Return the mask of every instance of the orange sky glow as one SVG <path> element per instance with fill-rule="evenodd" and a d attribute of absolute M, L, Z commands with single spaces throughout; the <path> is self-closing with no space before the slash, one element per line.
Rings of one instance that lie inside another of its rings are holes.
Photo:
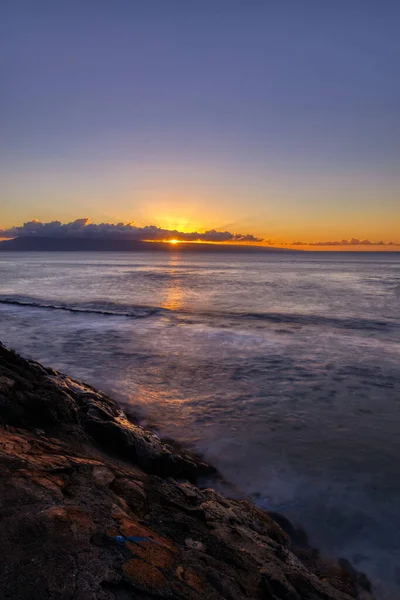
<path fill-rule="evenodd" d="M 102 235 L 103 229 L 108 228 L 103 235 L 122 235 L 128 239 L 137 239 L 150 242 L 164 242 L 178 246 L 182 243 L 209 244 L 235 244 L 283 248 L 306 251 L 400 251 L 400 241 L 395 237 L 373 237 L 361 236 L 357 238 L 351 235 L 345 238 L 334 233 L 340 228 L 335 224 L 322 236 L 315 233 L 317 223 L 308 223 L 303 234 L 301 225 L 295 228 L 290 222 L 285 226 L 273 222 L 267 236 L 264 232 L 267 227 L 244 218 L 229 222 L 227 218 L 221 226 L 207 227 L 206 220 L 195 220 L 192 212 L 188 218 L 167 216 L 166 210 L 162 217 L 135 222 L 129 219 L 121 220 L 113 218 L 108 214 L 104 220 L 93 220 L 86 218 L 76 220 L 60 222 L 55 215 L 46 221 L 32 219 L 17 226 L 12 225 L 7 227 L 0 222 L 0 241 L 23 235 L 79 235 L 93 235 L 93 227 L 96 235 Z M 289 235 L 293 229 L 293 237 Z M 369 233 L 364 226 L 364 232 Z M 350 229 L 347 222 L 346 229 Z M 219 214 L 219 223 L 222 220 Z"/>

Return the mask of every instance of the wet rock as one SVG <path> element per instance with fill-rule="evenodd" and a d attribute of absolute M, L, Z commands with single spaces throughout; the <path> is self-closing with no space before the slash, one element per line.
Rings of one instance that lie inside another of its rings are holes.
<path fill-rule="evenodd" d="M 309 546 L 307 533 L 304 530 L 304 529 L 291 523 L 285 516 L 277 512 L 271 511 L 267 511 L 267 513 L 281 528 L 290 538 L 291 542 L 296 546 L 302 548 L 308 548 Z"/>
<path fill-rule="evenodd" d="M 369 582 L 346 562 L 328 560 L 309 547 L 303 534 L 281 515 L 265 513 L 246 501 L 226 498 L 211 489 L 200 489 L 195 485 L 197 476 L 216 471 L 180 448 L 165 444 L 153 433 L 130 422 L 112 400 L 89 386 L 22 358 L 0 345 L 0 510 L 2 516 L 0 598 L 8 600 L 151 600 L 155 598 L 179 600 L 363 600 L 372 598 Z M 173 476 L 188 480 L 178 482 Z"/>
<path fill-rule="evenodd" d="M 130 422 L 122 411 L 110 398 L 84 383 L 76 381 L 32 361 L 25 360 L 0 344 L 0 362 L 2 366 L 0 377 L 0 420 L 10 425 L 43 431 L 43 426 L 53 429 L 70 427 L 70 432 L 81 437 L 89 435 L 103 448 L 113 451 L 132 461 L 147 472 L 195 481 L 199 476 L 207 476 L 217 473 L 214 468 L 198 459 L 183 452 L 173 452 L 171 447 L 161 441 L 156 434 Z"/>
<path fill-rule="evenodd" d="M 142 482 L 130 480 L 126 478 L 119 478 L 113 483 L 112 488 L 115 493 L 125 501 L 130 509 L 136 514 L 143 517 L 147 511 L 147 496 Z"/>
<path fill-rule="evenodd" d="M 205 549 L 204 545 L 201 541 L 195 540 L 194 540 L 191 538 L 187 538 L 186 540 L 185 538 L 185 543 L 189 548 L 193 548 L 197 550 L 204 551 Z"/>
<path fill-rule="evenodd" d="M 111 470 L 104 466 L 94 466 L 92 471 L 92 475 L 93 479 L 97 484 L 102 485 L 107 485 L 111 483 L 115 478 L 115 477 Z"/>

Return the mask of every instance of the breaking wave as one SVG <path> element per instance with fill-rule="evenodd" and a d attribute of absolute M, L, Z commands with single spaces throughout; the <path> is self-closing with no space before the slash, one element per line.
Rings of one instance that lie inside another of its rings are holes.
<path fill-rule="evenodd" d="M 152 317 L 157 315 L 191 317 L 192 321 L 197 317 L 202 320 L 206 318 L 223 320 L 228 319 L 230 323 L 242 320 L 264 322 L 274 324 L 301 326 L 320 326 L 354 330 L 383 332 L 400 328 L 400 324 L 393 320 L 382 320 L 354 317 L 336 317 L 298 313 L 260 312 L 244 312 L 196 311 L 171 309 L 165 307 L 141 305 L 129 305 L 111 303 L 95 302 L 78 304 L 60 303 L 52 303 L 42 300 L 26 297 L 0 297 L 0 304 L 31 308 L 66 311 L 74 313 L 83 313 L 117 317 L 124 317 L 136 319 Z"/>

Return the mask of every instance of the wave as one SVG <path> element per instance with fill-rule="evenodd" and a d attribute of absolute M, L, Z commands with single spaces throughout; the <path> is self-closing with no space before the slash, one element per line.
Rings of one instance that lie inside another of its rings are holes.
<path fill-rule="evenodd" d="M 386 331 L 394 327 L 399 327 L 400 325 L 393 321 L 388 321 L 354 317 L 335 317 L 319 315 L 315 315 L 292 313 L 244 313 L 242 316 L 252 319 L 259 320 L 265 320 L 279 324 L 288 324 L 309 326 L 310 325 L 323 325 L 348 329 L 366 330 L 375 331 Z"/>
<path fill-rule="evenodd" d="M 115 310 L 109 310 L 102 308 L 94 308 L 86 306 L 81 307 L 64 304 L 51 304 L 40 302 L 33 300 L 25 300 L 5 298 L 0 298 L 0 304 L 42 309 L 59 310 L 76 313 L 93 314 L 108 316 L 118 316 L 136 318 L 144 318 L 158 314 L 163 310 L 154 307 L 140 306 L 136 306 L 133 311 L 126 312 Z"/>
<path fill-rule="evenodd" d="M 215 324 L 216 319 L 220 324 L 224 322 L 233 325 L 246 322 L 255 322 L 294 327 L 321 326 L 351 330 L 385 332 L 400 328 L 400 323 L 393 320 L 381 320 L 347 316 L 340 317 L 298 313 L 262 312 L 229 312 L 207 311 L 193 311 L 181 309 L 171 309 L 159 306 L 135 305 L 130 306 L 114 304 L 110 307 L 104 303 L 83 304 L 79 306 L 62 303 L 49 303 L 32 298 L 24 297 L 0 297 L 0 304 L 41 309 L 65 311 L 75 313 L 139 319 L 157 316 L 171 316 L 184 319 L 190 323 L 209 321 Z"/>

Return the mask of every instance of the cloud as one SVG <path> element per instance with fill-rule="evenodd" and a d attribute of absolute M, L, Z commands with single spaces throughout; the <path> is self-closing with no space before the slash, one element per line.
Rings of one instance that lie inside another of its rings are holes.
<path fill-rule="evenodd" d="M 323 241 L 313 242 L 295 241 L 290 244 L 293 246 L 318 246 L 316 247 L 325 246 L 399 246 L 400 244 L 392 241 L 388 242 L 380 241 L 373 241 L 366 239 L 351 238 L 350 240 L 345 239 L 338 241 Z"/>
<path fill-rule="evenodd" d="M 202 233 L 194 232 L 183 232 L 165 229 L 153 225 L 138 227 L 132 223 L 103 223 L 97 224 L 91 223 L 89 218 L 80 218 L 72 222 L 63 224 L 59 221 L 55 221 L 44 223 L 38 220 L 26 222 L 22 225 L 0 230 L 0 238 L 31 237 L 72 237 L 126 239 L 138 241 L 143 240 L 157 241 L 175 239 L 182 241 L 227 242 L 263 242 L 262 238 L 258 238 L 250 234 L 234 233 L 226 231 L 222 232 L 214 229 Z"/>
<path fill-rule="evenodd" d="M 161 228 L 154 225 L 139 227 L 132 222 L 115 224 L 111 223 L 92 224 L 89 218 L 80 218 L 64 224 L 59 221 L 44 222 L 37 220 L 29 221 L 20 226 L 16 226 L 6 229 L 0 229 L 0 238 L 31 237 L 59 237 L 126 239 L 137 241 L 145 240 L 154 241 L 161 241 L 174 239 L 191 242 L 196 241 L 211 242 L 262 243 L 271 246 L 277 245 L 272 239 L 263 239 L 250 234 L 234 233 L 227 231 L 219 231 L 212 229 L 203 233 L 195 232 L 183 232 Z M 399 247 L 400 243 L 395 242 L 373 241 L 366 239 L 351 238 L 334 241 L 321 241 L 313 242 L 297 241 L 286 243 L 280 243 L 279 245 L 318 247 L 392 246 Z"/>

